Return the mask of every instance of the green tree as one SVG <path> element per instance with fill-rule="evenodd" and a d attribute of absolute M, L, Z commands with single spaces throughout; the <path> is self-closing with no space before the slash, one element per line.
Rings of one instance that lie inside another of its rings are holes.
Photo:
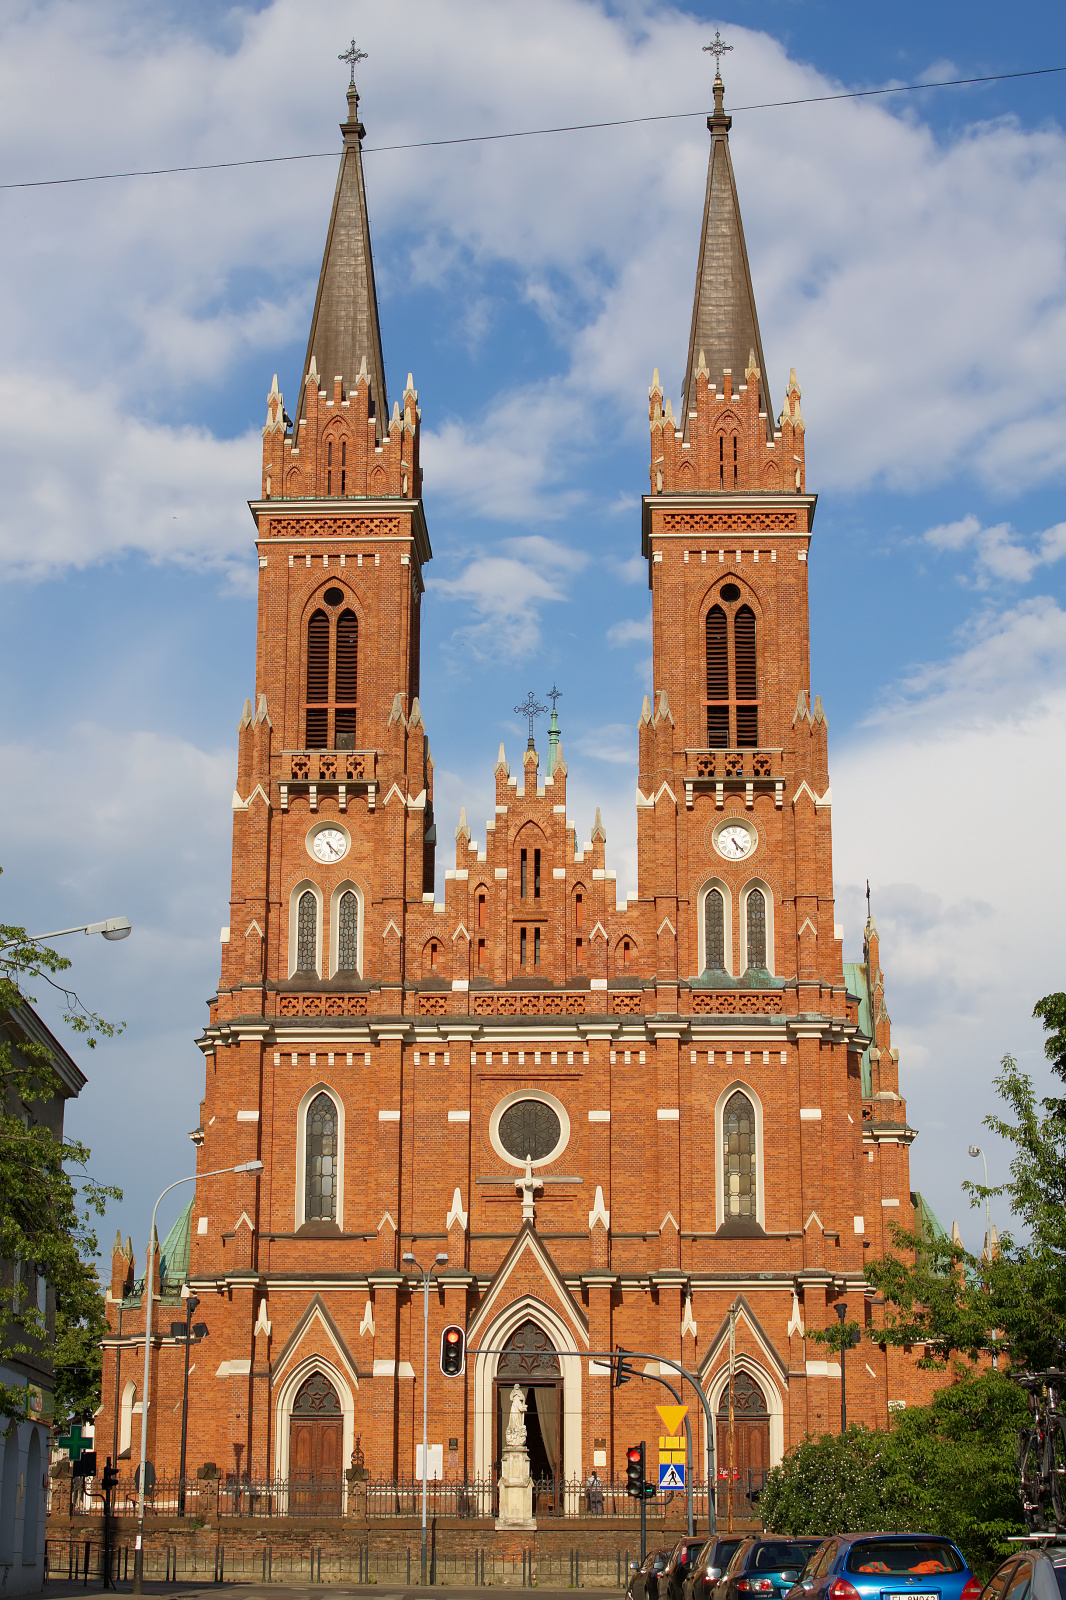
<path fill-rule="evenodd" d="M 775 1531 L 806 1535 L 867 1530 L 939 1532 L 955 1539 L 980 1577 L 989 1573 L 1009 1547 L 1004 1541 L 1023 1530 L 1014 1453 L 1015 1433 L 1028 1417 L 1024 1394 L 1002 1374 L 994 1371 L 975 1376 L 967 1373 L 939 1392 L 930 1405 L 897 1413 L 891 1431 L 875 1431 L 853 1424 L 844 1435 L 826 1435 L 800 1443 L 769 1476 L 759 1507 L 766 1526 Z"/>
<path fill-rule="evenodd" d="M 98 1404 L 100 1363 L 88 1347 L 99 1338 L 103 1323 L 103 1306 L 93 1262 L 98 1247 L 93 1218 L 102 1215 L 109 1199 L 121 1199 L 121 1190 L 98 1183 L 85 1170 L 91 1152 L 79 1141 L 58 1137 L 37 1116 L 37 1110 L 60 1093 L 62 1086 L 46 1046 L 24 1037 L 16 1053 L 9 1042 L 0 1041 L 0 1255 L 14 1279 L 8 1311 L 0 1325 L 0 1361 L 37 1351 L 47 1334 L 44 1318 L 38 1309 L 35 1278 L 42 1274 L 54 1291 L 56 1310 L 56 1376 L 57 1420 L 65 1422 Z M 25 984 L 42 980 L 62 995 L 64 1021 L 93 1049 L 100 1037 L 113 1037 L 123 1026 L 107 1022 L 85 1006 L 58 978 L 70 968 L 70 961 L 27 937 L 25 928 L 0 924 L 0 1016 L 16 1028 L 20 1007 L 33 1002 Z M 19 1385 L 0 1383 L 0 1416 L 25 1416 L 26 1392 Z"/>

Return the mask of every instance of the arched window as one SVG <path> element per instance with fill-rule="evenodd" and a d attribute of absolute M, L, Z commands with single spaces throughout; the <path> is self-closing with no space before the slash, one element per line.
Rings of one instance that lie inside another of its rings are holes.
<path fill-rule="evenodd" d="M 317 969 L 317 937 L 318 903 L 315 895 L 309 888 L 301 894 L 298 902 L 297 915 L 296 971 L 302 974 L 314 973 Z"/>
<path fill-rule="evenodd" d="M 726 1218 L 741 1217 L 757 1220 L 756 1130 L 754 1107 L 743 1091 L 737 1090 L 728 1099 L 723 1112 L 724 1208 Z"/>
<path fill-rule="evenodd" d="M 353 972 L 358 970 L 359 905 L 357 896 L 352 890 L 346 890 L 341 897 L 337 911 L 338 921 L 337 972 Z"/>
<path fill-rule="evenodd" d="M 746 899 L 746 950 L 747 964 L 749 968 L 767 968 L 767 937 L 766 901 L 763 891 L 756 887 L 749 889 Z"/>
<path fill-rule="evenodd" d="M 757 748 L 759 741 L 759 711 L 756 616 L 749 604 L 735 605 L 743 598 L 740 586 L 732 581 L 722 584 L 717 603 L 709 609 L 706 619 L 706 684 L 707 748 Z"/>
<path fill-rule="evenodd" d="M 11 1421 L 8 1427 L 3 1447 L 3 1475 L 0 1493 L 0 1563 L 9 1564 L 14 1561 L 15 1549 L 14 1543 L 15 1519 L 19 1473 L 19 1442 L 17 1426 Z"/>
<path fill-rule="evenodd" d="M 711 888 L 705 898 L 705 970 L 711 972 L 726 971 L 725 915 L 725 901 L 721 889 Z"/>
<path fill-rule="evenodd" d="M 353 609 L 347 607 L 337 616 L 335 626 L 327 610 L 317 609 L 308 621 L 306 676 L 305 721 L 306 748 L 355 749 L 357 723 L 358 651 L 359 618 Z M 344 589 L 330 584 L 321 597 L 328 607 L 341 606 L 345 600 Z"/>
<path fill-rule="evenodd" d="M 306 749 L 326 748 L 328 735 L 329 665 L 329 620 L 324 610 L 314 612 L 308 623 L 307 639 L 306 692 Z"/>
<path fill-rule="evenodd" d="M 129 1454 L 131 1448 L 133 1416 L 136 1399 L 136 1385 L 133 1379 L 128 1379 L 123 1389 L 120 1406 L 119 1429 L 119 1456 L 123 1457 Z"/>
<path fill-rule="evenodd" d="M 336 1106 L 331 1097 L 323 1092 L 318 1094 L 307 1108 L 305 1141 L 306 1157 L 304 1199 L 304 1220 L 336 1221 L 337 1201 L 338 1131 Z"/>
<path fill-rule="evenodd" d="M 42 1493 L 41 1450 L 39 1431 L 35 1426 L 31 1432 L 28 1448 L 26 1470 L 26 1490 L 23 1517 L 22 1566 L 37 1565 L 37 1556 Z"/>

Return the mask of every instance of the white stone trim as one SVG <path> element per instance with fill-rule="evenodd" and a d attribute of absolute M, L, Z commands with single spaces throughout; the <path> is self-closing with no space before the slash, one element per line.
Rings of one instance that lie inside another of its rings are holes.
<path fill-rule="evenodd" d="M 296 975 L 298 932 L 298 907 L 301 896 L 310 889 L 317 901 L 315 976 L 322 976 L 322 945 L 323 895 L 319 886 L 312 879 L 301 879 L 290 892 L 288 920 L 289 928 L 289 939 L 288 974 L 290 978 Z"/>
<path fill-rule="evenodd" d="M 300 1385 L 315 1371 L 321 1371 L 335 1387 L 341 1407 L 343 1423 L 342 1460 L 349 1461 L 354 1447 L 354 1400 L 348 1374 L 339 1364 L 320 1354 L 306 1358 L 291 1369 L 279 1385 L 275 1402 L 275 1476 L 287 1480 L 289 1473 L 289 1425 L 292 1405 Z M 349 1375 L 358 1390 L 358 1376 L 353 1372 Z M 316 1313 L 317 1319 L 328 1333 L 320 1313 Z M 344 1498 L 346 1510 L 347 1486 L 345 1482 Z M 330 1343 L 336 1344 L 330 1335 Z"/>
<path fill-rule="evenodd" d="M 518 1090 L 506 1096 L 495 1105 L 489 1119 L 488 1136 L 493 1149 L 507 1164 L 517 1168 L 524 1168 L 526 1159 L 515 1157 L 506 1150 L 499 1138 L 499 1124 L 503 1115 L 510 1106 L 523 1100 L 536 1100 L 548 1105 L 556 1114 L 560 1123 L 560 1137 L 554 1149 L 546 1156 L 531 1162 L 534 1168 L 545 1167 L 558 1159 L 568 1146 L 571 1135 L 570 1119 L 564 1104 L 553 1095 L 537 1086 Z"/>
<path fill-rule="evenodd" d="M 347 879 L 333 890 L 330 897 L 329 918 L 329 972 L 331 976 L 337 975 L 339 955 L 339 911 L 341 897 L 348 891 L 356 894 L 358 905 L 358 931 L 356 957 L 356 975 L 362 978 L 364 959 L 364 949 L 365 903 L 362 890 L 354 880 Z"/>
<path fill-rule="evenodd" d="M 337 1117 L 336 1224 L 343 1228 L 345 1151 L 346 1137 L 345 1109 L 343 1100 L 338 1090 L 328 1082 L 320 1081 L 310 1087 L 299 1102 L 296 1119 L 295 1230 L 299 1229 L 305 1222 L 306 1148 L 306 1114 L 311 1101 L 321 1092 L 327 1093 L 335 1104 Z"/>
<path fill-rule="evenodd" d="M 715 1174 L 716 1224 L 720 1228 L 726 1220 L 724 1177 L 724 1142 L 723 1121 L 725 1105 L 732 1094 L 739 1089 L 747 1096 L 754 1108 L 756 1133 L 756 1221 L 765 1229 L 765 1202 L 767 1179 L 764 1157 L 764 1133 L 763 1110 L 761 1099 L 749 1083 L 738 1079 L 730 1082 L 722 1090 L 716 1103 L 714 1117 L 716 1170 Z"/>

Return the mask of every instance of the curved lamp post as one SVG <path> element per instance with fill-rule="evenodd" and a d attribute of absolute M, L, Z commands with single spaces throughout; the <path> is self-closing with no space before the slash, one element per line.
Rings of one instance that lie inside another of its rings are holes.
<path fill-rule="evenodd" d="M 153 1210 L 148 1245 L 145 1284 L 146 1309 L 144 1370 L 141 1403 L 142 1410 L 140 1458 L 138 1477 L 137 1528 L 135 1550 L 135 1567 L 132 1588 L 134 1594 L 143 1594 L 143 1534 L 148 1420 L 153 1291 L 152 1279 L 152 1262 L 156 1231 L 156 1217 L 160 1201 L 175 1188 L 185 1183 L 231 1173 L 258 1173 L 264 1170 L 264 1163 L 259 1159 L 227 1168 L 189 1175 L 168 1186 L 158 1197 Z"/>
<path fill-rule="evenodd" d="M 984 1171 L 985 1203 L 986 1218 L 985 1251 L 990 1258 L 991 1250 L 990 1200 L 987 1193 L 988 1185 L 988 1176 L 987 1161 L 985 1153 L 981 1147 L 975 1144 L 968 1147 L 968 1153 L 971 1158 L 981 1157 Z"/>
<path fill-rule="evenodd" d="M 26 943 L 38 943 L 74 933 L 101 934 L 107 941 L 117 941 L 128 937 L 132 930 L 129 920 L 124 917 L 117 917 L 55 931 L 37 936 L 26 936 Z M 9 939 L 1 948 L 7 948 L 21 941 Z"/>
<path fill-rule="evenodd" d="M 405 1264 L 412 1265 L 422 1274 L 424 1297 L 423 1401 L 422 1493 L 421 1554 L 421 1582 L 424 1587 L 427 1582 L 427 1488 L 428 1446 L 428 1334 L 429 1288 L 433 1269 L 424 1269 L 412 1253 L 403 1253 L 402 1260 Z M 449 1259 L 446 1252 L 438 1252 L 435 1258 L 434 1266 L 445 1265 Z"/>

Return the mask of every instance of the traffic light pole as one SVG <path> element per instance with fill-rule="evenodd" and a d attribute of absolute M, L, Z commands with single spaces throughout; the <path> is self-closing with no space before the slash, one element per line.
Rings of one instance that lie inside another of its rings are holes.
<path fill-rule="evenodd" d="M 642 1493 L 640 1500 L 640 1561 L 642 1567 L 646 1557 L 646 1495 Z M 646 1463 L 646 1451 L 644 1441 L 642 1441 L 641 1448 Z"/>
<path fill-rule="evenodd" d="M 702 1407 L 705 1421 L 708 1468 L 708 1535 L 714 1535 L 717 1531 L 716 1512 L 715 1434 L 710 1404 L 696 1375 L 678 1363 L 657 1353 L 627 1350 L 624 1355 L 629 1358 L 653 1361 L 668 1367 L 693 1386 Z M 622 1359 L 617 1350 L 598 1351 L 594 1350 L 556 1352 L 582 1359 L 616 1361 Z M 502 1348 L 481 1346 L 472 1353 L 476 1356 L 508 1353 Z"/>

